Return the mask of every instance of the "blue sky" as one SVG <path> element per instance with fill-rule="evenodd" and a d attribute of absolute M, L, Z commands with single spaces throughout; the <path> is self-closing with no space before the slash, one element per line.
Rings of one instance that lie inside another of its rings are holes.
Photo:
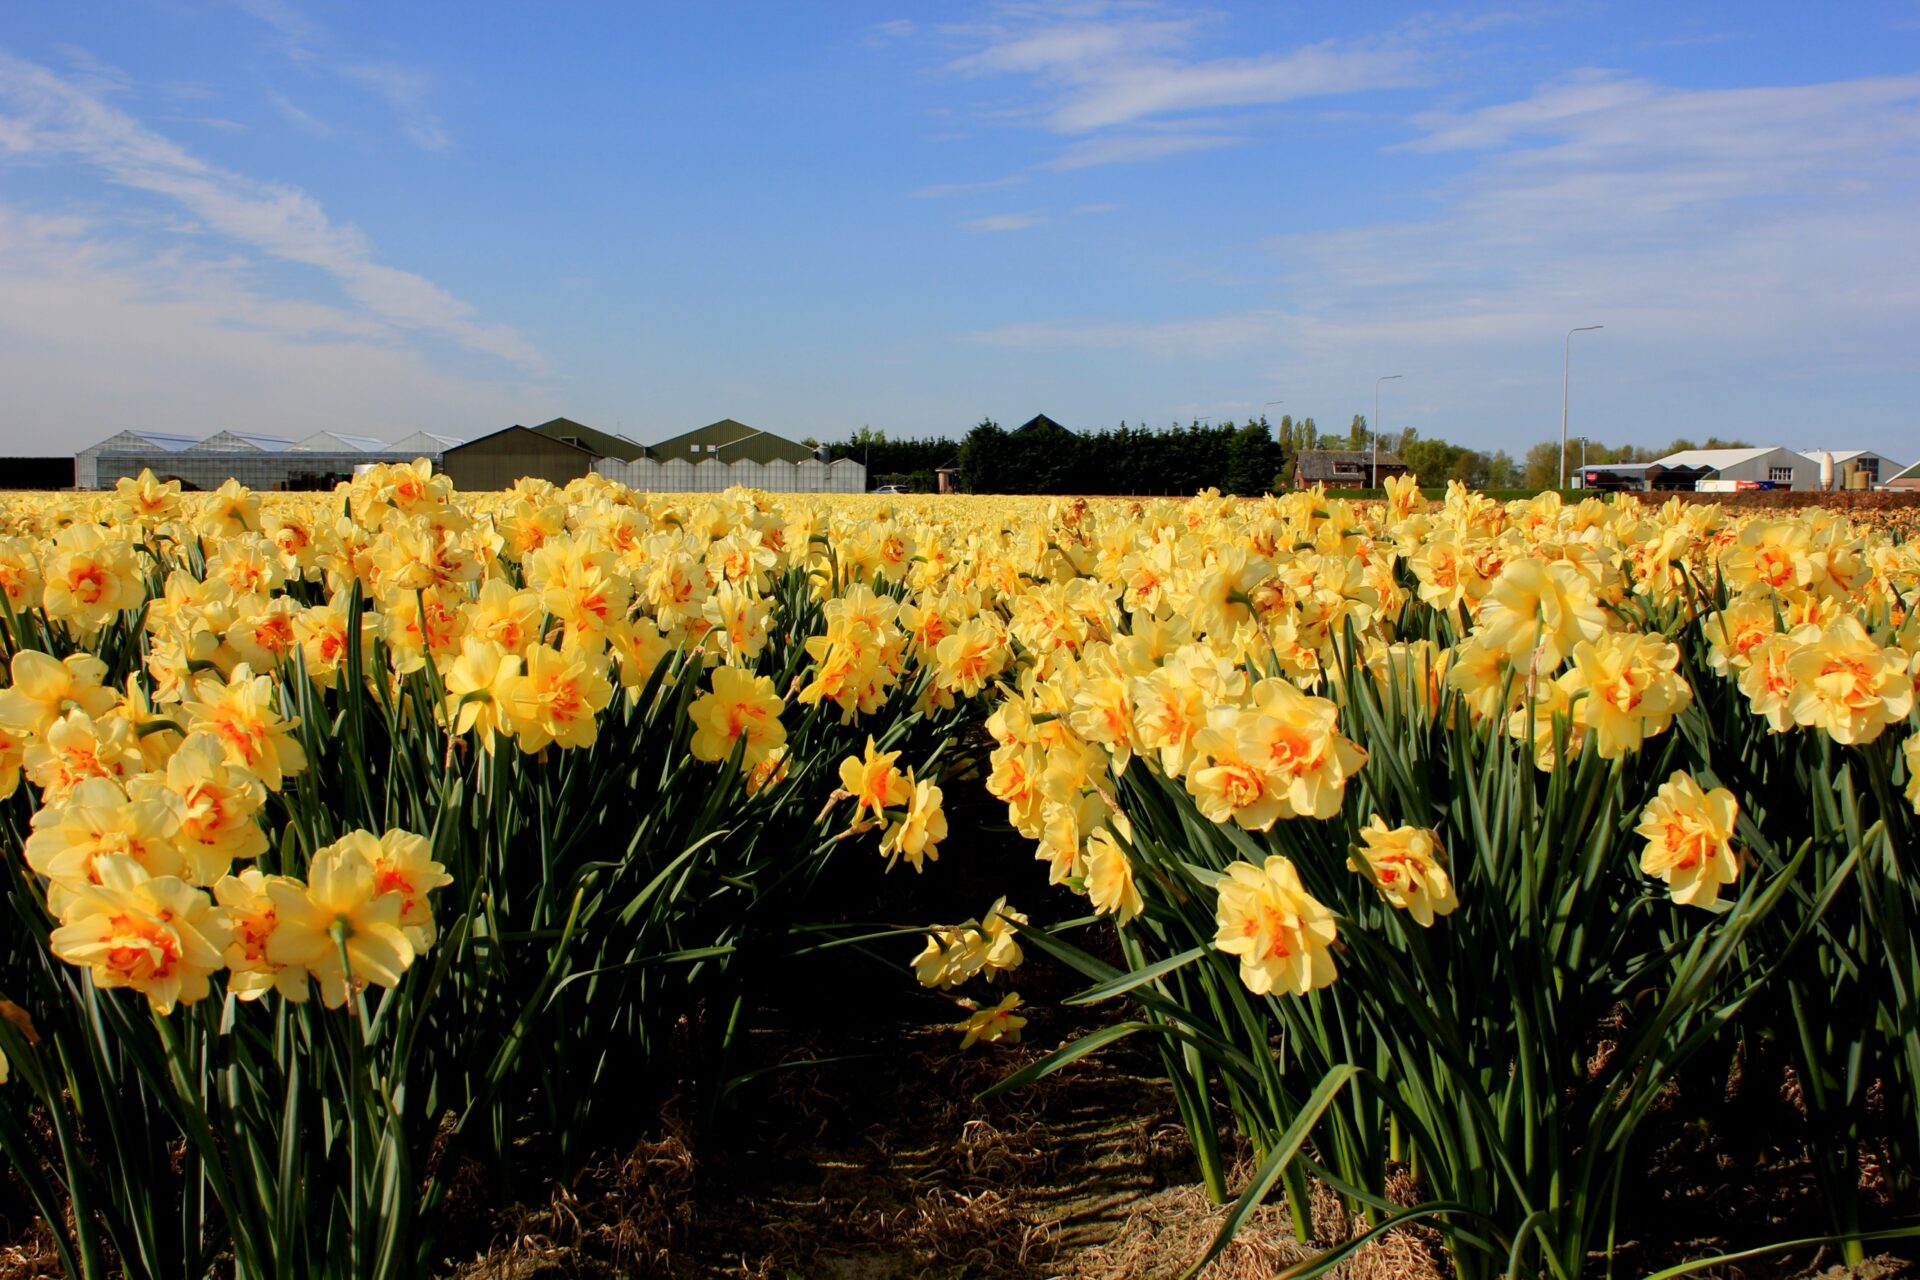
<path fill-rule="evenodd" d="M 985 415 L 1012 425 L 1041 410 L 1073 427 L 1289 413 L 1341 426 L 1382 388 L 1382 425 L 1513 452 L 1558 432 L 1565 330 L 1604 324 L 1573 339 L 1572 430 L 1614 443 L 1716 433 L 1805 448 L 1872 448 L 1912 462 L 1920 440 L 1920 4 L 1520 4 L 1505 8 L 1167 3 L 536 5 L 70 0 L 5 10 L 0 35 L 0 451 L 58 452 L 123 429 L 478 433 L 561 414 L 651 441 L 728 415 L 785 435 L 834 438 L 867 423 L 896 435 L 958 434 Z"/>

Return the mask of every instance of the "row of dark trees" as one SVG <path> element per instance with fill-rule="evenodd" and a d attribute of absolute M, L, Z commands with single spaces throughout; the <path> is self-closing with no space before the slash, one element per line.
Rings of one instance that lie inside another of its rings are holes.
<path fill-rule="evenodd" d="M 884 431 L 864 426 L 847 439 L 828 443 L 832 458 L 845 458 L 865 463 L 870 478 L 888 476 L 924 474 L 929 477 L 938 469 L 956 465 L 960 443 L 945 437 L 927 439 L 890 439 Z M 809 447 L 817 443 L 808 439 Z"/>
<path fill-rule="evenodd" d="M 945 437 L 899 441 L 869 427 L 828 445 L 832 456 L 864 461 L 873 484 L 901 483 L 931 489 L 936 469 L 956 467 L 963 490 L 980 493 L 1190 494 L 1206 487 L 1248 497 L 1291 485 L 1296 459 L 1303 450 L 1361 448 L 1370 443 L 1364 416 L 1356 416 L 1346 432 L 1322 432 L 1313 419 L 1283 416 L 1277 426 L 1263 416 L 1245 423 L 1194 421 L 1158 429 L 1121 423 L 1116 429 L 1074 433 L 1042 415 L 1019 428 L 1007 429 L 987 418 L 958 441 Z M 1438 441 L 1420 441 L 1411 429 L 1381 442 L 1382 450 L 1413 448 L 1416 469 L 1437 484 L 1451 477 L 1482 485 L 1490 481 L 1486 456 Z M 1511 484 L 1513 467 L 1503 453 L 1493 474 Z"/>
<path fill-rule="evenodd" d="M 1271 424 L 1262 419 L 1242 425 L 1192 423 L 1183 428 L 1159 430 L 1121 425 L 1113 430 L 1076 434 L 1043 417 L 1010 431 L 987 419 L 975 427 L 961 444 L 959 456 L 965 487 L 974 492 L 1015 493 L 1152 494 L 1181 495 L 1207 488 L 1243 495 L 1262 494 L 1273 489 L 1285 459 Z"/>
<path fill-rule="evenodd" d="M 833 456 L 863 461 L 873 484 L 898 483 L 931 490 L 937 469 L 958 467 L 960 488 L 977 493 L 1185 495 L 1207 488 L 1250 497 L 1290 486 L 1299 453 L 1309 449 L 1369 450 L 1374 444 L 1364 415 L 1354 415 L 1345 432 L 1321 431 L 1313 419 L 1284 416 L 1276 426 L 1263 416 L 1243 424 L 1194 422 L 1157 429 L 1121 423 L 1117 429 L 1075 433 L 1043 416 L 1009 430 L 986 418 L 963 438 L 893 439 L 869 426 L 829 446 Z M 1426 485 L 1438 486 L 1455 479 L 1476 488 L 1551 487 L 1560 478 L 1560 442 L 1537 443 L 1519 463 L 1503 450 L 1487 453 L 1439 439 L 1425 439 L 1409 426 L 1379 439 L 1379 450 L 1405 463 Z M 1680 438 L 1663 450 L 1587 441 L 1584 461 L 1594 464 L 1644 462 L 1691 448 L 1746 448 L 1742 441 L 1709 437 L 1702 443 Z M 1572 477 L 1583 461 L 1578 438 L 1568 443 L 1566 473 Z"/>

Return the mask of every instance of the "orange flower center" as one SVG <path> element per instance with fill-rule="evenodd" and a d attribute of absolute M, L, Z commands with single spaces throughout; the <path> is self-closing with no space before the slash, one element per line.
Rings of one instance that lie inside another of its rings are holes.
<path fill-rule="evenodd" d="M 85 604 L 96 604 L 104 596 L 106 588 L 106 576 L 97 565 L 87 564 L 73 571 L 69 576 L 69 587 L 73 594 Z"/>

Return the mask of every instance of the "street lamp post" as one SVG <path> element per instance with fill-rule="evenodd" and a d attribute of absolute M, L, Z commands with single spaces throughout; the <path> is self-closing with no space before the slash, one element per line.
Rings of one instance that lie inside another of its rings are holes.
<path fill-rule="evenodd" d="M 1384 381 L 1397 379 L 1403 376 L 1402 375 L 1384 375 L 1376 379 L 1374 405 L 1374 416 L 1371 424 L 1373 428 L 1372 455 L 1370 470 L 1370 487 L 1379 487 L 1378 466 L 1378 450 L 1379 430 L 1378 432 L 1380 386 Z"/>
<path fill-rule="evenodd" d="M 1559 488 L 1563 491 L 1566 487 L 1566 464 L 1568 401 L 1568 394 L 1570 363 L 1570 345 L 1572 333 L 1602 329 L 1604 325 L 1579 326 L 1569 330 L 1566 336 L 1563 353 L 1563 403 L 1561 448 L 1559 463 Z"/>

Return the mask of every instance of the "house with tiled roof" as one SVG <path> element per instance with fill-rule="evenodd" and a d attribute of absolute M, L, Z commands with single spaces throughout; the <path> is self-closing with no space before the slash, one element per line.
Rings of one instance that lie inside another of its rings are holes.
<path fill-rule="evenodd" d="M 1393 453 L 1386 450 L 1304 450 L 1297 456 L 1292 482 L 1293 488 L 1309 488 L 1316 484 L 1329 488 L 1378 488 L 1385 478 L 1407 474 L 1409 467 Z"/>

